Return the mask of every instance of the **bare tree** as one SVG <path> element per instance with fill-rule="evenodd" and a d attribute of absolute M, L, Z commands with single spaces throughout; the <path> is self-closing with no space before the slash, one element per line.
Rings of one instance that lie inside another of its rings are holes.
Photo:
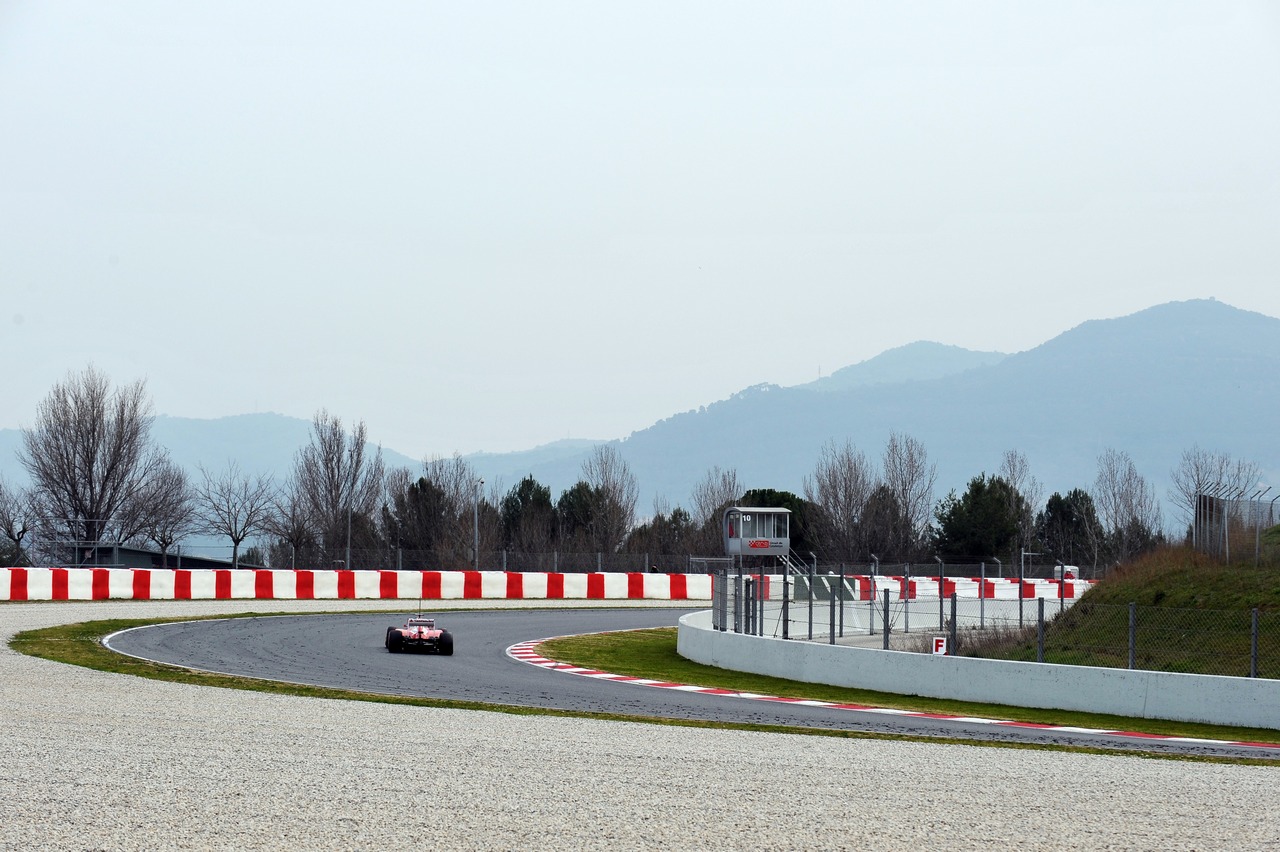
<path fill-rule="evenodd" d="M 835 561 L 851 561 L 857 559 L 864 548 L 864 539 L 861 528 L 865 509 L 877 482 L 877 475 L 866 455 L 847 441 L 840 447 L 832 440 L 824 446 L 813 474 L 805 477 L 803 484 L 805 498 L 817 508 L 817 517 L 813 519 L 815 544 L 821 548 L 826 558 Z"/>
<path fill-rule="evenodd" d="M 194 492 L 189 484 L 186 472 L 165 456 L 157 467 L 135 504 L 143 511 L 140 519 L 141 535 L 160 548 L 162 564 L 167 564 L 168 551 L 183 538 L 196 531 L 199 521 Z"/>
<path fill-rule="evenodd" d="M 271 498 L 271 511 L 267 521 L 266 531 L 277 538 L 272 548 L 271 565 L 283 565 L 287 562 L 290 568 L 297 568 L 299 552 L 307 560 L 316 558 L 316 554 L 310 552 L 316 543 L 315 522 L 311 515 L 311 506 L 295 479 L 291 478 L 281 487 L 276 489 Z"/>
<path fill-rule="evenodd" d="M 227 536 L 233 544 L 232 563 L 234 568 L 239 568 L 239 547 L 245 540 L 256 533 L 267 530 L 271 518 L 273 494 L 271 478 L 262 474 L 255 477 L 242 474 L 236 462 L 229 462 L 224 473 L 213 475 L 201 465 L 203 481 L 197 489 L 201 515 L 209 533 Z"/>
<path fill-rule="evenodd" d="M 1171 487 L 1167 493 L 1171 501 L 1180 511 L 1185 525 L 1189 527 L 1194 521 L 1197 495 L 1217 493 L 1223 496 L 1247 495 L 1251 488 L 1255 486 L 1262 474 L 1258 463 L 1241 460 L 1233 460 L 1228 453 L 1207 451 L 1195 445 L 1190 449 L 1184 451 L 1178 464 L 1171 472 Z"/>
<path fill-rule="evenodd" d="M 717 529 L 724 509 L 735 504 L 746 491 L 739 481 L 735 469 L 722 470 L 719 466 L 710 469 L 695 487 L 691 496 L 694 522 L 701 528 L 710 525 Z"/>
<path fill-rule="evenodd" d="M 582 478 L 591 488 L 595 498 L 593 539 L 598 552 L 612 552 L 622 545 L 634 522 L 638 495 L 637 481 L 616 447 L 607 443 L 595 447 L 582 466 Z"/>
<path fill-rule="evenodd" d="M 55 522 L 62 534 L 91 547 L 103 540 L 125 541 L 137 534 L 144 512 L 128 511 L 130 501 L 136 500 L 164 457 L 154 446 L 151 437 L 151 409 L 143 380 L 113 390 L 107 378 L 91 366 L 78 374 L 69 374 L 65 382 L 56 385 L 38 408 L 35 426 L 23 430 L 23 445 L 17 456 L 32 477 L 32 490 L 41 514 Z"/>
<path fill-rule="evenodd" d="M 928 462 L 926 449 L 917 439 L 894 432 L 890 436 L 885 449 L 883 459 L 884 481 L 890 495 L 896 503 L 904 523 L 901 539 L 896 544 L 902 558 L 909 559 L 919 548 L 931 516 L 937 466 Z"/>
<path fill-rule="evenodd" d="M 299 451 L 296 457 L 293 480 L 299 494 L 303 497 L 325 547 L 335 549 L 344 539 L 354 514 L 372 521 L 383 494 L 384 467 L 380 447 L 370 456 L 367 451 L 366 427 L 363 421 L 356 423 L 350 435 L 346 433 L 340 419 L 321 409 L 313 419 L 313 433 L 311 443 Z"/>
<path fill-rule="evenodd" d="M 1031 473 L 1029 463 L 1025 455 L 1016 450 L 1007 450 L 1003 455 L 1000 467 L 1000 477 L 1011 486 L 1009 511 L 1017 516 L 1019 548 L 1025 549 L 1035 540 L 1035 513 L 1043 495 L 1043 486 Z"/>
<path fill-rule="evenodd" d="M 29 490 L 10 487 L 0 476 L 0 532 L 12 545 L 8 559 L 4 561 L 13 566 L 23 565 L 26 560 L 26 552 L 23 545 L 24 538 L 35 528 L 37 519 L 37 510 Z"/>
<path fill-rule="evenodd" d="M 1162 518 L 1154 489 L 1138 471 L 1131 458 L 1124 452 L 1108 449 L 1098 458 L 1098 469 L 1093 496 L 1101 522 L 1106 530 L 1115 558 L 1122 561 L 1152 545 L 1162 533 Z"/>
<path fill-rule="evenodd" d="M 436 493 L 441 507 L 441 528 L 433 534 L 437 558 L 444 564 L 462 567 L 475 562 L 477 544 L 480 553 L 501 550 L 502 534 L 501 515 L 497 507 L 501 504 L 500 482 L 490 483 L 488 494 L 484 491 L 485 483 L 471 464 L 456 453 L 452 458 L 433 457 L 424 463 L 424 479 L 429 489 Z"/>

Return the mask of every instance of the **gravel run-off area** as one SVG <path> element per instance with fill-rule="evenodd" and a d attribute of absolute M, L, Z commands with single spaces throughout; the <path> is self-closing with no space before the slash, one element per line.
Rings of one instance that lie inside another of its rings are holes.
<path fill-rule="evenodd" d="M 0 849 L 261 849 L 297 845 L 309 849 L 983 849 L 1014 844 L 1037 849 L 1280 849 L 1279 771 L 1275 768 L 1031 750 L 726 731 L 301 698 L 174 684 L 94 671 L 19 655 L 7 643 L 18 630 L 89 620 L 266 611 L 391 610 L 386 601 L 188 601 L 0 604 Z"/>

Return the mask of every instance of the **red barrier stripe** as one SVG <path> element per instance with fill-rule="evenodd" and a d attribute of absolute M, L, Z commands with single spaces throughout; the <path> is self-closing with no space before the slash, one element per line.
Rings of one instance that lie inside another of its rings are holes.
<path fill-rule="evenodd" d="M 174 600 L 190 600 L 192 596 L 191 589 L 191 570 L 180 569 L 175 571 L 174 578 Z"/>
<path fill-rule="evenodd" d="M 24 601 L 28 600 L 28 571 L 24 568 L 15 568 L 11 569 L 10 580 L 10 591 L 9 600 L 14 601 Z"/>
<path fill-rule="evenodd" d="M 565 594 L 564 591 L 565 579 L 563 574 L 557 573 L 552 573 L 547 575 L 547 599 L 564 599 Z"/>
<path fill-rule="evenodd" d="M 69 573 L 68 569 L 62 568 L 55 568 L 52 572 L 52 600 L 57 601 L 64 601 L 69 599 Z"/>
<path fill-rule="evenodd" d="M 219 569 L 215 571 L 215 598 L 219 600 L 231 599 L 232 583 L 230 570 Z"/>
<path fill-rule="evenodd" d="M 422 571 L 422 586 L 421 597 L 428 599 L 440 599 L 442 596 L 442 580 L 440 571 Z"/>
<path fill-rule="evenodd" d="M 255 599 L 274 599 L 274 588 L 273 575 L 270 570 L 254 569 L 255 577 Z"/>
<path fill-rule="evenodd" d="M 603 574 L 597 573 L 587 574 L 587 599 L 603 599 L 605 596 L 605 579 Z"/>
<path fill-rule="evenodd" d="M 146 569 L 134 569 L 132 579 L 132 595 L 134 600 L 149 600 L 151 596 L 150 592 L 151 582 L 151 571 Z"/>
<path fill-rule="evenodd" d="M 383 599 L 394 599 L 398 598 L 399 594 L 397 574 L 392 571 L 380 571 L 379 597 Z"/>
<path fill-rule="evenodd" d="M 338 584 L 338 599 L 355 599 L 355 576 L 354 571 L 348 570 L 341 570 L 337 572 Z"/>
<path fill-rule="evenodd" d="M 628 573 L 628 588 L 627 597 L 630 599 L 643 599 L 645 596 L 645 575 L 638 573 Z"/>
<path fill-rule="evenodd" d="M 1020 594 L 1022 598 L 1028 599 L 1032 599 L 1036 597 L 1034 583 L 1028 582 L 1022 582 L 1020 585 Z"/>
<path fill-rule="evenodd" d="M 91 598 L 94 600 L 105 600 L 110 598 L 109 576 L 108 569 L 96 568 L 92 570 L 92 591 Z"/>
<path fill-rule="evenodd" d="M 310 570 L 301 570 L 296 572 L 296 585 L 295 598 L 300 599 L 310 600 L 315 598 L 314 586 L 315 580 L 314 572 Z"/>
<path fill-rule="evenodd" d="M 688 600 L 687 575 L 683 574 L 670 574 L 670 592 L 669 596 L 671 600 Z"/>
<path fill-rule="evenodd" d="M 523 586 L 523 574 L 515 572 L 508 572 L 506 575 L 506 595 L 507 599 L 524 599 Z"/>
<path fill-rule="evenodd" d="M 464 571 L 464 576 L 463 597 L 467 599 L 478 599 L 482 597 L 482 578 L 480 573 L 475 571 Z"/>

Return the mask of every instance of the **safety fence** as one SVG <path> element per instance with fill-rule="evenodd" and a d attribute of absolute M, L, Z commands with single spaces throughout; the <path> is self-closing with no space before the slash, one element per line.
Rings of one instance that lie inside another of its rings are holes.
<path fill-rule="evenodd" d="M 1250 497 L 1247 490 L 1236 493 L 1228 486 L 1218 485 L 1211 488 L 1211 493 L 1198 493 L 1195 498 L 1193 520 L 1190 530 L 1192 542 L 1196 549 L 1226 562 L 1234 561 L 1273 564 L 1280 559 L 1280 537 L 1277 533 L 1277 523 L 1280 519 L 1280 494 L 1268 498 L 1270 487 L 1257 489 Z"/>
<path fill-rule="evenodd" d="M 457 571 L 384 571 L 232 569 L 0 568 L 0 601 L 259 599 L 598 599 L 708 600 L 711 595 L 711 578 L 707 575 L 637 573 L 582 574 Z"/>
<path fill-rule="evenodd" d="M 986 585 L 985 581 L 953 582 L 948 578 L 915 579 L 832 575 L 785 576 L 730 574 L 718 574 L 713 589 L 713 626 L 719 630 L 777 638 L 851 644 L 893 650 L 955 654 L 1052 663 L 1250 677 L 1280 678 L 1280 613 L 1261 610 L 1194 610 L 1076 602 L 1091 583 L 1039 581 Z"/>

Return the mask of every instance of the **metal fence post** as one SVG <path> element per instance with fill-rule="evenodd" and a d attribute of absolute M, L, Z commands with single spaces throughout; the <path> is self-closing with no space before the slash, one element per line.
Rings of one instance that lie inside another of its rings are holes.
<path fill-rule="evenodd" d="M 828 585 L 829 596 L 829 644 L 835 645 L 836 641 L 836 597 Z"/>
<path fill-rule="evenodd" d="M 889 650 L 889 619 L 890 593 L 889 589 L 884 589 L 883 605 L 884 609 L 883 616 L 883 650 Z"/>
<path fill-rule="evenodd" d="M 734 632 L 740 634 L 744 632 L 743 617 L 743 586 L 744 580 L 743 576 L 740 572 L 734 576 Z"/>
<path fill-rule="evenodd" d="M 904 606 L 904 633 L 910 633 L 909 615 L 912 598 L 911 593 L 911 563 L 905 564 L 905 577 L 903 590 Z"/>
<path fill-rule="evenodd" d="M 845 576 L 845 567 L 844 563 L 840 563 L 839 582 L 839 637 L 844 638 L 844 606 Z"/>
<path fill-rule="evenodd" d="M 726 629 L 726 584 L 727 576 L 717 571 L 711 575 L 713 599 L 713 628 L 721 632 Z"/>
<path fill-rule="evenodd" d="M 982 562 L 980 568 L 979 606 L 979 629 L 985 629 L 985 562 Z"/>
<path fill-rule="evenodd" d="M 1259 610 L 1256 606 L 1251 613 L 1251 645 L 1250 678 L 1258 678 L 1258 655 L 1259 633 Z"/>
<path fill-rule="evenodd" d="M 954 592 L 950 597 L 951 605 L 950 642 L 951 654 L 955 655 L 957 648 L 957 593 Z"/>
<path fill-rule="evenodd" d="M 870 581 L 871 587 L 868 599 L 869 604 L 868 608 L 869 614 L 869 635 L 874 635 L 875 631 L 876 613 L 876 608 L 878 603 L 875 592 L 874 574 Z"/>
<path fill-rule="evenodd" d="M 1128 667 L 1131 671 L 1136 668 L 1136 634 L 1137 612 L 1136 602 L 1130 602 L 1129 607 L 1129 625 L 1128 648 Z"/>
<path fill-rule="evenodd" d="M 755 617 L 756 635 L 763 636 L 765 624 L 764 611 L 764 605 L 766 594 L 766 586 L 767 580 L 763 572 L 756 579 L 755 594 L 756 598 Z"/>
<path fill-rule="evenodd" d="M 1044 597 L 1037 598 L 1038 604 L 1037 631 L 1037 663 L 1044 663 Z"/>
<path fill-rule="evenodd" d="M 790 596 L 789 583 L 789 574 L 785 570 L 783 574 L 782 620 L 782 638 L 785 640 L 789 639 L 789 600 Z"/>
<path fill-rule="evenodd" d="M 814 568 L 811 564 L 808 568 L 808 579 L 807 583 L 808 599 L 808 641 L 813 641 L 813 626 L 814 614 L 813 610 L 814 602 L 814 583 L 815 577 Z"/>
<path fill-rule="evenodd" d="M 1022 630 L 1024 626 L 1024 617 L 1023 613 L 1024 607 L 1024 564 L 1020 561 L 1019 566 L 1018 589 L 1019 613 L 1019 629 Z"/>

